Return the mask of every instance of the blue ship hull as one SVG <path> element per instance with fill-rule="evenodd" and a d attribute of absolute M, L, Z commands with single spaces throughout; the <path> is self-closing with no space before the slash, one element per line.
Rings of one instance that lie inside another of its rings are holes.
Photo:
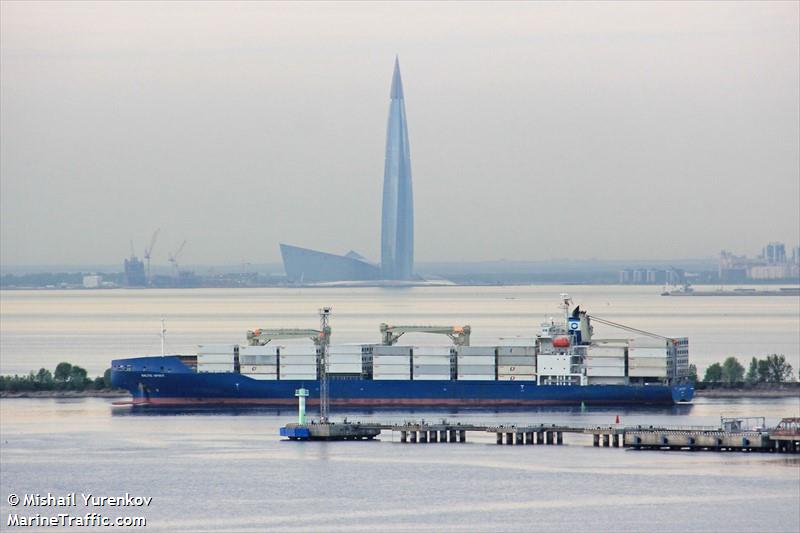
<path fill-rule="evenodd" d="M 640 386 L 612 385 L 567 386 L 537 385 L 535 381 L 388 381 L 359 379 L 347 380 L 331 379 L 329 383 L 331 405 L 338 406 L 379 407 L 404 406 L 433 407 L 447 406 L 476 407 L 555 405 L 667 405 L 691 401 L 695 390 L 691 385 L 666 385 L 656 384 Z M 112 361 L 112 381 L 114 386 L 132 392 L 134 405 L 152 406 L 227 405 L 261 405 L 276 406 L 296 404 L 295 390 L 304 387 L 310 391 L 309 404 L 315 404 L 319 395 L 319 380 L 258 380 L 236 373 L 197 373 L 174 356 L 123 359 Z"/>

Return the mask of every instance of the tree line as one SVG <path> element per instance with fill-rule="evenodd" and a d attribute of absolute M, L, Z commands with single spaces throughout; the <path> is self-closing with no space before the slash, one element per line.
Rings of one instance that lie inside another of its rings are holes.
<path fill-rule="evenodd" d="M 38 372 L 32 371 L 27 375 L 0 376 L 0 392 L 64 391 L 78 391 L 112 389 L 110 368 L 106 370 L 104 375 L 92 378 L 87 375 L 87 371 L 82 367 L 65 362 L 60 362 L 53 372 L 41 367 Z"/>
<path fill-rule="evenodd" d="M 794 382 L 795 380 L 792 366 L 786 360 L 784 355 L 772 354 L 763 359 L 752 358 L 746 371 L 744 366 L 740 363 L 736 357 L 728 357 L 721 363 L 714 363 L 707 368 L 703 379 L 700 383 L 708 385 L 720 385 L 728 387 L 739 386 L 755 386 L 761 384 L 776 384 Z M 694 382 L 698 382 L 697 370 L 695 365 L 690 365 L 690 377 Z"/>

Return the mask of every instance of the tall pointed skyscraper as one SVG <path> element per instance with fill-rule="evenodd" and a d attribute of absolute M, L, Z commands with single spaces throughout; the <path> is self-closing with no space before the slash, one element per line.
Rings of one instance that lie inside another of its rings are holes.
<path fill-rule="evenodd" d="M 387 131 L 383 192 L 381 254 L 381 267 L 383 279 L 408 280 L 413 276 L 413 200 L 409 145 L 402 82 L 398 59 L 396 58 L 391 86 L 390 103 Z"/>

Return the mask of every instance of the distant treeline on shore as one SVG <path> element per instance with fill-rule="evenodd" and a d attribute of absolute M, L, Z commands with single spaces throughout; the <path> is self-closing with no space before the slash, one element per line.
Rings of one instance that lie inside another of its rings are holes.
<path fill-rule="evenodd" d="M 762 389 L 784 384 L 796 383 L 796 378 L 791 364 L 787 362 L 785 356 L 781 354 L 771 354 L 762 359 L 752 358 L 746 371 L 744 367 L 736 357 L 728 357 L 722 363 L 718 362 L 714 363 L 708 367 L 702 380 L 698 379 L 696 365 L 690 365 L 690 378 L 695 384 L 698 389 L 711 388 L 745 388 Z"/>
<path fill-rule="evenodd" d="M 87 371 L 81 367 L 67 362 L 60 362 L 53 372 L 42 367 L 36 372 L 32 371 L 27 375 L 0 376 L 0 392 L 26 392 L 49 391 L 73 391 L 77 392 L 107 390 L 112 389 L 110 368 L 106 370 L 103 376 L 99 376 L 92 378 L 87 375 Z"/>

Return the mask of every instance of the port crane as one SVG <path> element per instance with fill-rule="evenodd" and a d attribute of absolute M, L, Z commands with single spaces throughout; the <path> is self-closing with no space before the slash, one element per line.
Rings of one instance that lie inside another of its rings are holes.
<path fill-rule="evenodd" d="M 173 264 L 173 265 L 178 276 L 179 268 L 177 258 L 184 248 L 187 242 L 185 239 L 178 248 L 176 252 L 169 254 L 169 262 Z"/>
<path fill-rule="evenodd" d="M 453 342 L 457 346 L 469 346 L 471 328 L 469 325 L 461 326 L 435 326 L 403 325 L 395 326 L 382 323 L 380 327 L 382 338 L 382 344 L 388 346 L 394 345 L 403 334 L 408 333 L 430 333 L 447 335 Z"/>
<path fill-rule="evenodd" d="M 285 339 L 310 338 L 318 347 L 322 344 L 324 339 L 329 339 L 330 335 L 330 330 L 329 326 L 326 330 L 306 329 L 298 328 L 257 329 L 246 332 L 247 339 L 250 346 L 260 346 L 268 344 L 271 340 Z"/>
<path fill-rule="evenodd" d="M 146 261 L 146 279 L 149 284 L 151 280 L 151 271 L 150 267 L 151 263 L 151 254 L 156 242 L 160 229 L 161 228 L 156 229 L 151 238 L 149 246 L 145 248 L 144 253 L 144 258 Z"/>

